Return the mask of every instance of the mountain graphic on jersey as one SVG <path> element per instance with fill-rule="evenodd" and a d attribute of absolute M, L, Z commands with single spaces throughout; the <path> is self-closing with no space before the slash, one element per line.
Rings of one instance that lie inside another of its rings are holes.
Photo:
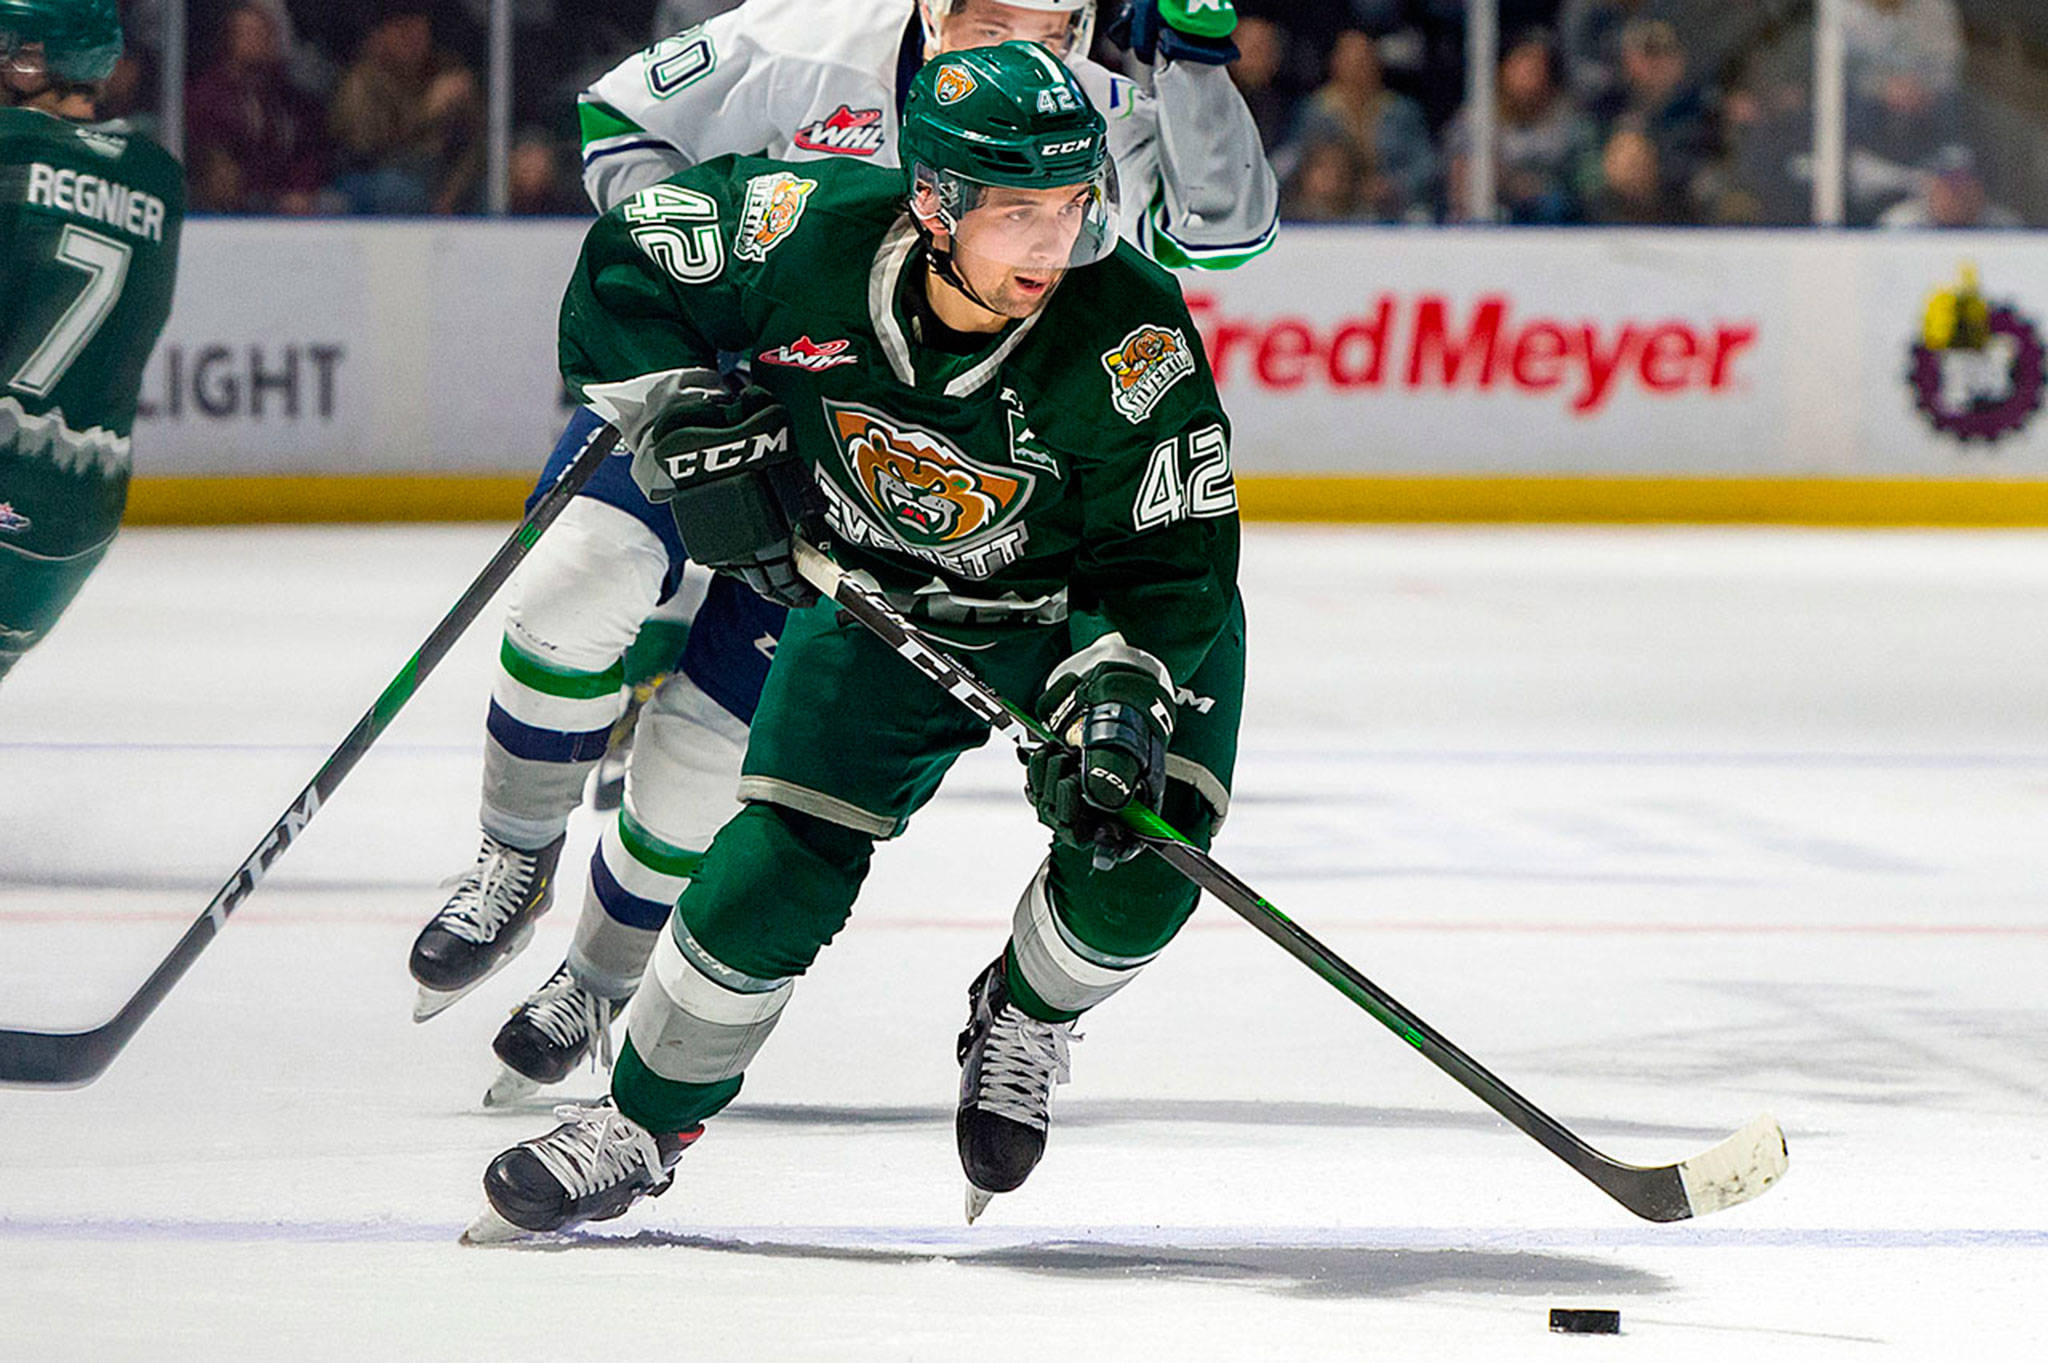
<path fill-rule="evenodd" d="M 851 523 L 834 527 L 852 538 L 897 548 L 968 578 L 985 578 L 1020 556 L 1028 533 L 1022 522 L 1037 480 L 1030 473 L 999 470 L 972 460 L 945 437 L 905 424 L 872 409 L 827 401 L 823 404 L 846 470 L 861 495 L 861 504 L 834 506 L 844 520 L 849 511 L 883 533 L 863 536 Z"/>
<path fill-rule="evenodd" d="M 802 126 L 793 137 L 793 147 L 807 151 L 868 157 L 882 149 L 886 135 L 882 110 L 878 108 L 853 109 L 842 103 L 832 115 Z"/>

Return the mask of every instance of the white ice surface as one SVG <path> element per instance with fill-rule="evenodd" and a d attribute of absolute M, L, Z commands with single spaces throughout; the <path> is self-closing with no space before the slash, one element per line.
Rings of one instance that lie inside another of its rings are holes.
<path fill-rule="evenodd" d="M 1045 1165 L 968 1230 L 949 1124 L 964 986 L 996 949 L 1040 843 L 1007 754 L 973 756 L 905 839 L 883 851 L 852 924 L 803 984 L 741 1098 L 687 1157 L 671 1194 L 554 1251 L 458 1249 L 492 1153 L 553 1123 L 545 1103 L 487 1115 L 488 1039 L 506 1009 L 561 958 L 574 905 L 555 911 L 527 957 L 439 1020 L 411 1024 L 407 944 L 471 849 L 481 728 L 497 615 L 489 611 L 102 1080 L 77 1092 L 0 1091 L 0 1359 L 1622 1359 L 2016 1358 L 2039 1335 L 2048 1284 L 2048 536 L 1717 531 L 1253 530 L 1245 551 L 1253 662 L 1236 807 L 1218 856 L 1420 1014 L 1605 1151 L 1645 1163 L 1680 1159 L 1771 1109 L 1790 1133 L 1791 1173 L 1762 1200 L 1693 1224 L 1639 1223 L 1214 903 L 1132 988 L 1087 1021 Z M 127 532 L 57 631 L 0 689 L 0 1023 L 46 1027 L 99 1021 L 165 952 L 483 562 L 502 530 L 424 528 Z M 1618 1307 L 1620 1339 L 1549 1336 L 1550 1305 Z M 596 825 L 579 814 L 566 865 L 586 856 Z"/>

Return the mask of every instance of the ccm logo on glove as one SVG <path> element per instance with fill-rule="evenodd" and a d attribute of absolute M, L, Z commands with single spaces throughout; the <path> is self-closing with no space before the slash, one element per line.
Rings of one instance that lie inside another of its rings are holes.
<path fill-rule="evenodd" d="M 697 477 L 720 474 L 763 459 L 772 454 L 789 454 L 789 429 L 783 426 L 772 430 L 758 432 L 749 437 L 667 455 L 662 462 L 670 479 L 680 482 Z"/>

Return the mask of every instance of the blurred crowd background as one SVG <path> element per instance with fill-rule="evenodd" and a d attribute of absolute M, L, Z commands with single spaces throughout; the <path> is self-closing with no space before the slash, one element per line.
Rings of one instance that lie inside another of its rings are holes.
<path fill-rule="evenodd" d="M 1500 0 L 1494 131 L 1496 220 L 1520 224 L 1798 225 L 1813 221 L 1815 0 Z M 187 37 L 183 146 L 195 211 L 236 214 L 461 214 L 483 210 L 488 0 L 126 0 L 130 52 L 116 73 L 106 111 L 147 126 L 162 111 L 166 6 L 183 3 Z M 1431 223 L 1468 221 L 1476 121 L 1466 103 L 1467 0 L 1238 0 L 1240 60 L 1232 67 L 1284 186 L 1283 217 L 1292 222 Z M 1855 226 L 2048 227 L 2048 3 L 2043 0 L 1843 0 L 1847 100 L 1846 221 Z M 737 0 L 514 0 L 508 210 L 520 214 L 587 214 L 577 169 L 576 92 L 635 49 L 734 6 Z M 1099 41 L 1097 59 L 1116 65 L 1123 55 Z"/>

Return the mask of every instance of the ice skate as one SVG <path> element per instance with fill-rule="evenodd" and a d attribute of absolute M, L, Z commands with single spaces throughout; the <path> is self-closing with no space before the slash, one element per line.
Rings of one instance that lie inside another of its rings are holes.
<path fill-rule="evenodd" d="M 534 920 L 552 903 L 555 869 L 567 834 L 532 852 L 513 848 L 485 833 L 474 866 L 460 878 L 447 903 L 419 935 L 411 951 L 410 970 L 420 987 L 413 1014 L 415 1022 L 428 1020 L 454 1003 L 508 964 L 531 941 Z"/>
<path fill-rule="evenodd" d="M 999 958 L 969 987 L 970 1018 L 958 1041 L 958 1059 L 963 1069 L 955 1132 L 967 1185 L 966 1216 L 972 1224 L 995 1195 L 1021 1187 L 1042 1156 L 1048 1136 L 1052 1088 L 1069 1079 L 1069 1042 L 1080 1039 L 1069 1023 L 1048 1023 L 1025 1014 L 1009 1001 L 1005 958 Z"/>
<path fill-rule="evenodd" d="M 504 1067 L 484 1097 L 484 1107 L 499 1107 L 525 1098 L 544 1086 L 561 1083 L 585 1056 L 593 1056 L 599 1073 L 608 1071 L 613 1057 L 608 1027 L 623 1009 L 626 999 L 606 999 L 581 986 L 565 961 L 541 988 L 519 1005 L 498 1032 L 491 1046 Z"/>
<path fill-rule="evenodd" d="M 569 1105 L 555 1109 L 565 1122 L 546 1135 L 515 1145 L 494 1158 L 482 1179 L 489 1206 L 461 1237 L 464 1244 L 494 1244 L 566 1229 L 576 1224 L 619 1217 L 643 1196 L 660 1196 L 672 1183 L 672 1168 L 682 1153 L 704 1132 L 701 1124 L 681 1133 L 651 1133 L 619 1112 L 608 1100 L 589 1107 Z"/>

